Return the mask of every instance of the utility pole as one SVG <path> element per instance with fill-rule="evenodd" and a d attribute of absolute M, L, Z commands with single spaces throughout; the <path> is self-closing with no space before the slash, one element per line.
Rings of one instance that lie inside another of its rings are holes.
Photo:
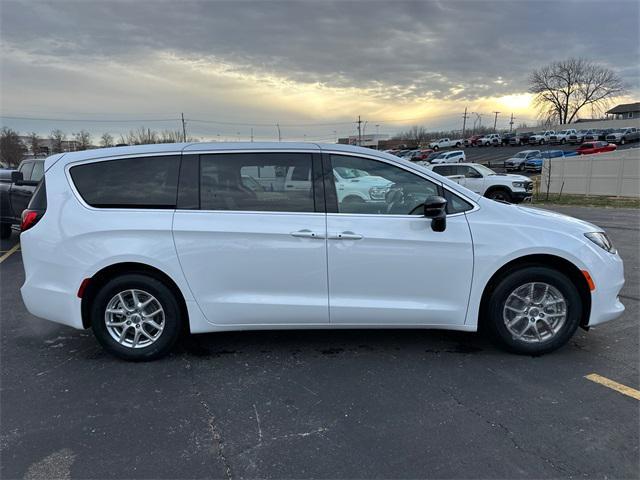
<path fill-rule="evenodd" d="M 276 125 L 278 133 L 278 141 L 281 142 L 281 133 L 279 123 L 276 124 Z"/>
<path fill-rule="evenodd" d="M 186 142 L 186 125 L 184 117 L 184 113 L 181 113 L 181 118 L 183 134 L 183 141 Z"/>
<path fill-rule="evenodd" d="M 494 132 L 496 131 L 497 121 L 498 114 L 502 112 L 495 111 L 491 113 L 494 113 L 495 115 L 494 122 L 494 126 L 493 128 Z"/>
<path fill-rule="evenodd" d="M 465 137 L 466 125 L 466 121 L 468 117 L 467 112 L 467 107 L 465 107 L 465 110 L 463 116 L 463 124 L 462 135 L 463 139 Z"/>
<path fill-rule="evenodd" d="M 252 128 L 251 126 L 251 142 L 255 142 L 254 141 L 253 126 Z"/>
<path fill-rule="evenodd" d="M 509 124 L 510 124 L 510 133 L 512 130 L 513 126 L 515 117 L 514 117 L 512 112 L 511 116 Z"/>
<path fill-rule="evenodd" d="M 361 144 L 362 135 L 361 128 L 362 121 L 360 116 L 359 114 L 357 122 L 358 126 L 358 146 L 362 145 Z"/>

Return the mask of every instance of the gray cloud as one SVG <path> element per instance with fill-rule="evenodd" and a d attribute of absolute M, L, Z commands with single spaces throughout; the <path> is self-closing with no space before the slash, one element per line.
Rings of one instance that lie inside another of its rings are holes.
<path fill-rule="evenodd" d="M 526 90 L 526 77 L 532 69 L 548 62 L 573 56 L 584 56 L 608 65 L 620 72 L 634 92 L 639 90 L 639 4 L 635 1 L 555 1 L 336 2 L 162 2 L 158 1 L 114 2 L 61 2 L 2 2 L 1 37 L 7 44 L 33 54 L 46 56 L 60 62 L 96 57 L 134 64 L 153 51 L 168 51 L 187 58 L 211 58 L 231 64 L 241 72 L 261 75 L 274 74 L 299 83 L 318 83 L 331 87 L 372 89 L 377 97 L 405 101 L 434 98 L 471 101 L 478 98 L 520 93 Z M 5 66 L 3 76 L 18 80 Z"/>

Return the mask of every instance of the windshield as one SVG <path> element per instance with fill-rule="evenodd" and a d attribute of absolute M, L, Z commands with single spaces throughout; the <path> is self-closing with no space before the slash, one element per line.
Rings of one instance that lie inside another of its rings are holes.
<path fill-rule="evenodd" d="M 484 176 L 497 175 L 496 172 L 485 166 L 480 164 L 473 165 L 475 166 L 473 167 L 478 171 Z"/>
<path fill-rule="evenodd" d="M 517 154 L 512 158 L 526 158 L 527 153 L 525 152 L 521 152 Z"/>

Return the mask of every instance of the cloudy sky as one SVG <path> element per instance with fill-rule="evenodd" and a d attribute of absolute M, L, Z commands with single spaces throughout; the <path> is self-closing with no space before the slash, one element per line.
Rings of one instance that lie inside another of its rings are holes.
<path fill-rule="evenodd" d="M 493 111 L 499 111 L 498 126 L 505 127 L 512 112 L 519 122 L 536 119 L 527 94 L 527 75 L 537 66 L 574 56 L 582 56 L 613 68 L 623 77 L 630 89 L 629 99 L 637 100 L 640 89 L 639 1 L 500 1 L 332 2 L 324 1 L 290 2 L 108 1 L 0 1 L 2 123 L 21 131 L 48 132 L 55 127 L 71 132 L 86 128 L 96 135 L 106 131 L 117 134 L 142 125 L 158 129 L 178 129 L 180 112 L 185 112 L 189 133 L 197 137 L 247 140 L 253 127 L 256 139 L 277 139 L 275 124 L 279 122 L 284 139 L 332 140 L 335 135 L 354 134 L 357 115 L 368 121 L 367 132 L 392 133 L 416 123 L 431 129 L 461 128 L 463 108 L 482 115 L 482 124 L 493 124 Z"/>

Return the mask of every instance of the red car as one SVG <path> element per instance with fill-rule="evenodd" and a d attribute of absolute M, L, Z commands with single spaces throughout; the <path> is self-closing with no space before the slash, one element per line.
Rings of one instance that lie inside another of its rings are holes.
<path fill-rule="evenodd" d="M 477 146 L 478 144 L 478 140 L 484 136 L 482 135 L 474 135 L 464 140 L 465 147 L 466 146 Z"/>
<path fill-rule="evenodd" d="M 420 161 L 428 159 L 426 158 L 434 151 L 431 149 L 421 149 L 421 150 L 412 156 L 411 161 Z"/>
<path fill-rule="evenodd" d="M 597 141 L 595 142 L 590 142 L 584 143 L 579 146 L 576 151 L 578 154 L 583 155 L 597 153 L 608 152 L 616 150 L 617 146 L 614 144 L 603 141 Z"/>

